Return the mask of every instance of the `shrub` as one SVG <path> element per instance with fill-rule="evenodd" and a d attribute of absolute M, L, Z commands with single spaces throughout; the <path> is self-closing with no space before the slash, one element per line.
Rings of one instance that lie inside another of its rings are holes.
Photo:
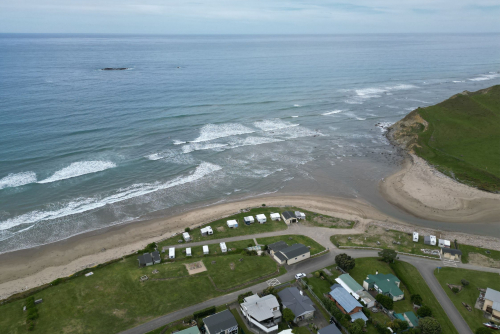
<path fill-rule="evenodd" d="M 262 207 L 265 207 L 266 205 L 267 204 L 262 204 Z"/>
<path fill-rule="evenodd" d="M 318 271 L 317 270 L 314 274 L 315 277 L 318 278 L 320 277 L 320 272 Z"/>
<path fill-rule="evenodd" d="M 287 322 L 292 322 L 295 318 L 295 316 L 292 310 L 288 308 L 285 308 L 282 313 L 283 315 L 283 319 Z"/>
<path fill-rule="evenodd" d="M 212 307 L 209 307 L 199 311 L 193 313 L 193 317 L 196 319 L 203 318 L 209 315 L 215 314 L 216 312 L 216 307 L 214 306 L 210 306 Z"/>
<path fill-rule="evenodd" d="M 454 294 L 456 294 L 460 291 L 457 287 L 453 287 L 451 290 Z"/>
<path fill-rule="evenodd" d="M 430 317 L 426 317 L 419 320 L 419 324 L 418 326 L 421 330 L 421 334 L 440 334 L 442 331 L 441 327 L 439 323 L 436 319 Z"/>
<path fill-rule="evenodd" d="M 353 269 L 355 266 L 355 259 L 354 259 L 346 254 L 345 253 L 341 253 L 343 254 L 340 254 L 335 257 L 335 261 L 337 265 L 338 266 L 342 269 L 346 271 Z"/>
<path fill-rule="evenodd" d="M 155 242 L 148 244 L 144 249 L 142 252 L 143 253 L 149 253 L 153 252 L 156 248 L 157 246 Z"/>
<path fill-rule="evenodd" d="M 428 306 L 425 305 L 423 306 L 417 310 L 417 315 L 422 318 L 427 317 L 433 316 L 432 315 L 432 309 Z"/>
<path fill-rule="evenodd" d="M 379 257 L 381 257 L 384 262 L 391 263 L 397 258 L 397 252 L 391 249 L 384 249 L 378 253 Z"/>
<path fill-rule="evenodd" d="M 475 332 L 475 334 L 492 334 L 493 332 L 493 331 L 485 327 L 482 327 L 478 328 Z"/>
<path fill-rule="evenodd" d="M 469 285 L 469 281 L 468 281 L 464 279 L 462 279 L 461 282 L 464 287 Z"/>
<path fill-rule="evenodd" d="M 422 305 L 422 297 L 418 294 L 414 294 L 412 295 L 411 296 L 411 302 L 417 305 Z"/>
<path fill-rule="evenodd" d="M 185 232 L 190 232 L 191 231 L 190 227 L 186 227 L 185 230 Z"/>
<path fill-rule="evenodd" d="M 388 296 L 386 296 L 382 294 L 378 294 L 376 297 L 377 302 L 378 302 L 387 309 L 390 310 L 394 309 L 393 308 L 393 300 Z"/>
<path fill-rule="evenodd" d="M 64 280 L 61 278 L 57 278 L 57 279 L 51 282 L 51 285 L 55 286 L 63 282 Z"/>

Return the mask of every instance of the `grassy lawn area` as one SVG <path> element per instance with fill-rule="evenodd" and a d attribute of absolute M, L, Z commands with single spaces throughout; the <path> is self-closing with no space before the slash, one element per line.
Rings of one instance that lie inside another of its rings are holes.
<path fill-rule="evenodd" d="M 310 247 L 311 255 L 314 255 L 326 249 L 315 241 L 308 237 L 300 235 L 282 235 L 284 236 L 279 236 L 263 238 L 258 238 L 257 241 L 260 245 L 266 245 L 274 243 L 280 241 L 284 241 L 290 246 L 297 243 L 303 244 Z"/>
<path fill-rule="evenodd" d="M 136 256 L 129 257 L 117 262 L 95 270 L 91 277 L 80 276 L 36 293 L 33 297 L 43 299 L 43 303 L 37 306 L 39 317 L 35 326 L 35 333 L 115 333 L 135 326 L 160 316 L 227 293 L 215 290 L 207 275 L 211 275 L 219 288 L 228 288 L 259 277 L 266 273 L 273 273 L 276 269 L 276 263 L 268 257 L 246 256 L 239 254 L 230 254 L 202 258 L 209 271 L 187 277 L 180 277 L 188 274 L 183 264 L 195 261 L 200 259 L 177 260 L 173 263 L 164 263 L 144 268 L 138 268 Z M 0 306 L 0 333 L 28 333 L 25 323 L 25 315 L 22 311 L 25 300 L 18 300 Z M 217 262 L 215 266 L 220 266 L 220 271 L 210 267 L 212 259 Z M 138 281 L 142 275 L 148 275 L 150 280 L 143 282 Z M 157 281 L 151 279 L 173 277 L 173 279 Z M 235 269 L 231 270 L 229 266 L 231 262 L 235 263 Z M 151 274 L 154 269 L 160 270 L 158 274 Z M 243 262 L 237 261 L 243 257 Z"/>
<path fill-rule="evenodd" d="M 482 260 L 489 262 L 481 265 L 487 265 L 491 267 L 500 267 L 500 251 L 492 250 L 487 249 L 468 245 L 459 244 L 459 248 L 462 252 L 462 263 L 475 263 Z"/>
<path fill-rule="evenodd" d="M 193 229 L 189 232 L 191 237 L 192 242 L 196 242 L 208 240 L 227 238 L 236 236 L 257 234 L 287 229 L 287 225 L 282 220 L 278 221 L 272 221 L 270 218 L 270 213 L 280 213 L 287 210 L 283 208 L 269 207 L 261 207 L 252 209 L 248 212 L 239 213 L 210 223 L 203 226 L 211 226 L 213 230 L 214 234 L 209 236 L 202 236 L 199 228 Z M 166 245 L 177 245 L 185 243 L 181 235 L 177 235 L 158 243 L 159 247 L 160 248 Z M 258 214 L 265 214 L 267 218 L 267 222 L 263 224 L 258 223 L 254 217 Z M 247 216 L 253 216 L 256 222 L 250 225 L 246 225 L 242 219 Z M 228 220 L 238 220 L 238 228 L 228 228 L 227 223 Z M 182 242 L 178 243 L 180 239 Z"/>
<path fill-rule="evenodd" d="M 308 326 L 303 326 L 301 327 L 295 327 L 292 329 L 292 333 L 297 334 L 311 334 L 310 330 L 306 327 Z"/>
<path fill-rule="evenodd" d="M 487 322 L 487 319 L 483 317 L 483 311 L 474 308 L 475 302 L 479 295 L 478 288 L 491 288 L 496 290 L 500 290 L 500 282 L 499 275 L 495 273 L 491 273 L 455 268 L 450 268 L 446 267 L 440 269 L 438 274 L 437 269 L 433 272 L 446 293 L 457 309 L 473 331 L 482 326 L 482 323 Z M 466 279 L 471 283 L 455 295 L 448 287 L 446 283 L 460 285 L 461 283 L 461 279 Z M 464 302 L 468 304 L 472 307 L 472 312 L 468 312 L 460 302 Z"/>
<path fill-rule="evenodd" d="M 185 248 L 190 246 L 185 244 L 177 246 L 171 246 L 176 248 L 176 259 L 178 260 L 182 259 L 197 258 L 201 258 L 209 256 L 218 255 L 222 254 L 219 243 L 214 244 L 208 244 L 209 250 L 209 255 L 203 255 L 203 246 L 199 246 L 191 247 L 192 256 L 187 257 L 185 252 Z M 240 253 L 250 245 L 255 246 L 253 239 L 248 239 L 248 240 L 229 242 L 225 243 L 228 249 L 228 253 Z M 168 248 L 165 253 L 161 253 L 163 257 L 168 256 Z"/>
<path fill-rule="evenodd" d="M 305 213 L 306 217 L 305 221 L 301 221 L 301 224 L 308 226 L 326 227 L 331 228 L 350 229 L 355 226 L 355 221 L 334 217 L 313 212 L 298 208 L 293 207 L 291 208 L 286 208 L 287 210 L 294 211 L 300 211 Z"/>
<path fill-rule="evenodd" d="M 312 277 L 308 278 L 308 284 L 312 289 L 315 294 L 319 297 L 323 296 L 323 294 L 328 294 L 331 290 L 330 288 L 332 284 L 330 284 L 327 280 L 323 280 L 319 278 L 315 277 Z"/>
<path fill-rule="evenodd" d="M 332 244 L 343 246 L 370 247 L 389 249 L 394 249 L 395 251 L 428 256 L 439 258 L 438 254 L 434 256 L 432 255 L 423 253 L 420 249 L 427 249 L 440 250 L 438 246 L 425 245 L 423 236 L 420 236 L 418 242 L 413 242 L 412 235 L 402 232 L 391 230 L 387 231 L 380 227 L 372 225 L 368 227 L 364 234 L 342 235 L 335 235 L 331 237 Z"/>

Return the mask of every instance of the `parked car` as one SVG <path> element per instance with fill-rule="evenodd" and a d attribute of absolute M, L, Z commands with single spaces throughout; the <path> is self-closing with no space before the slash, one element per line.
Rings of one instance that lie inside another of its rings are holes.
<path fill-rule="evenodd" d="M 500 329 L 500 327 L 494 323 L 490 321 L 491 322 L 485 323 L 483 323 L 483 325 L 491 329 L 498 330 Z"/>
<path fill-rule="evenodd" d="M 295 275 L 295 277 L 297 280 L 303 278 L 307 277 L 306 276 L 306 274 L 304 273 L 299 273 Z"/>

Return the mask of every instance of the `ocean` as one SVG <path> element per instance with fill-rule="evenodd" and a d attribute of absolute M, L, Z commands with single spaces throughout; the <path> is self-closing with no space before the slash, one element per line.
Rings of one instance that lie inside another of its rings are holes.
<path fill-rule="evenodd" d="M 321 194 L 365 199 L 386 213 L 416 223 L 427 223 L 409 216 L 385 202 L 378 193 L 377 184 L 381 179 L 397 170 L 401 158 L 383 135 L 387 127 L 418 107 L 434 104 L 464 90 L 473 91 L 500 83 L 500 35 L 397 35 L 253 36 L 159 36 L 0 34 L 0 253 L 42 245 L 108 226 L 172 215 L 194 207 L 266 194 Z M 109 67 L 128 68 L 120 71 L 102 71 Z"/>

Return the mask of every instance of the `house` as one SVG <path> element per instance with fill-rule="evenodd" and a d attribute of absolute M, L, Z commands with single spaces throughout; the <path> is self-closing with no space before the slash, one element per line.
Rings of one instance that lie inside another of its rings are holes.
<path fill-rule="evenodd" d="M 280 306 L 277 299 L 274 295 L 267 295 L 260 298 L 256 293 L 254 295 L 244 298 L 244 302 L 240 306 L 242 314 L 248 321 L 251 327 L 256 327 L 260 330 L 269 333 L 278 330 L 278 325 L 281 320 Z"/>
<path fill-rule="evenodd" d="M 209 226 L 200 229 L 202 236 L 213 235 L 213 231 L 211 227 Z"/>
<path fill-rule="evenodd" d="M 176 248 L 172 247 L 170 248 L 169 249 L 169 259 L 174 259 L 175 257 L 175 249 Z"/>
<path fill-rule="evenodd" d="M 484 303 L 482 309 L 485 312 L 491 314 L 492 320 L 499 321 L 500 321 L 500 292 L 490 288 L 487 288 L 484 297 Z"/>
<path fill-rule="evenodd" d="M 225 243 L 226 242 L 221 242 L 220 244 L 221 252 L 226 253 L 227 253 L 227 247 Z"/>
<path fill-rule="evenodd" d="M 255 221 L 253 216 L 246 216 L 248 217 L 244 217 L 244 220 L 245 224 L 249 225 L 254 223 Z"/>
<path fill-rule="evenodd" d="M 223 311 L 207 317 L 203 319 L 205 329 L 207 334 L 238 334 L 238 324 L 232 313 L 227 309 Z"/>
<path fill-rule="evenodd" d="M 281 218 L 279 213 L 271 213 L 270 216 L 271 220 L 275 221 L 279 221 Z"/>
<path fill-rule="evenodd" d="M 150 266 L 154 264 L 153 261 L 153 259 L 150 253 L 144 253 L 144 254 L 139 256 L 138 258 L 139 266 L 141 267 Z"/>
<path fill-rule="evenodd" d="M 200 334 L 199 328 L 196 326 L 194 326 L 177 332 L 174 334 Z"/>
<path fill-rule="evenodd" d="M 304 245 L 300 244 L 294 244 L 294 245 L 284 248 L 276 252 L 274 252 L 273 256 L 278 263 L 282 265 L 285 261 L 289 265 L 291 265 L 306 259 L 310 258 L 310 252 L 309 248 Z"/>
<path fill-rule="evenodd" d="M 190 236 L 188 232 L 183 232 L 185 233 L 182 233 L 183 238 L 185 242 L 187 242 L 191 240 Z"/>
<path fill-rule="evenodd" d="M 237 228 L 238 226 L 238 222 L 235 220 L 228 220 L 227 222 L 227 226 L 230 228 Z"/>
<path fill-rule="evenodd" d="M 205 255 L 209 254 L 209 249 L 208 245 L 204 245 L 203 248 L 203 254 Z"/>
<path fill-rule="evenodd" d="M 448 248 L 441 248 L 441 255 L 443 259 L 451 260 L 454 261 L 461 262 L 461 258 L 462 254 L 461 250 Z"/>
<path fill-rule="evenodd" d="M 436 236 L 431 235 L 429 236 L 424 236 L 424 244 L 429 245 L 435 246 L 436 244 Z"/>
<path fill-rule="evenodd" d="M 278 241 L 278 242 L 271 244 L 267 245 L 269 254 L 273 255 L 277 252 L 288 247 L 288 245 L 286 242 L 282 241 Z"/>
<path fill-rule="evenodd" d="M 413 232 L 413 242 L 418 242 L 419 240 L 419 236 L 418 232 Z"/>
<path fill-rule="evenodd" d="M 356 282 L 349 274 L 343 274 L 334 280 L 339 284 L 357 299 L 359 299 L 359 295 L 357 293 L 361 291 L 363 291 L 363 287 Z"/>
<path fill-rule="evenodd" d="M 439 239 L 438 242 L 438 246 L 444 248 L 442 247 L 450 248 L 451 244 L 449 240 L 441 239 Z"/>
<path fill-rule="evenodd" d="M 263 214 L 258 214 L 257 216 L 256 214 L 257 221 L 261 224 L 266 223 L 267 221 L 267 217 Z"/>
<path fill-rule="evenodd" d="M 368 275 L 363 284 L 364 289 L 368 290 L 373 289 L 379 293 L 391 297 L 395 301 L 403 299 L 404 295 L 403 291 L 399 288 L 400 284 L 400 280 L 395 276 L 391 274 L 377 274 L 375 275 Z"/>
<path fill-rule="evenodd" d="M 351 317 L 351 322 L 359 318 L 364 320 L 365 322 L 369 320 L 362 311 L 363 306 L 358 302 L 354 296 L 353 296 L 345 289 L 339 284 L 334 284 L 329 294 L 329 298 L 336 303 L 337 307 L 345 314 L 349 314 Z"/>
<path fill-rule="evenodd" d="M 283 308 L 288 308 L 295 314 L 294 324 L 302 320 L 313 318 L 315 309 L 313 301 L 308 297 L 304 295 L 302 291 L 300 291 L 295 287 L 288 287 L 277 293 L 280 298 Z"/>
<path fill-rule="evenodd" d="M 394 315 L 397 319 L 408 322 L 410 328 L 413 328 L 418 326 L 418 317 L 411 311 L 407 312 L 401 313 L 395 313 Z"/>
<path fill-rule="evenodd" d="M 151 254 L 153 261 L 154 264 L 158 264 L 161 263 L 161 258 L 160 253 L 156 250 L 151 253 Z"/>
<path fill-rule="evenodd" d="M 358 291 L 357 294 L 359 297 L 359 301 L 364 303 L 365 306 L 369 308 L 374 307 L 376 299 L 368 292 L 364 290 L 360 291 Z"/>
<path fill-rule="evenodd" d="M 186 248 L 186 256 L 192 256 L 192 252 L 191 248 Z"/>
<path fill-rule="evenodd" d="M 319 330 L 318 331 L 317 333 L 320 334 L 342 334 L 341 332 L 335 324 L 331 324 Z"/>
<path fill-rule="evenodd" d="M 284 221 L 287 225 L 290 225 L 291 223 L 295 223 L 298 221 L 296 215 L 295 217 L 295 213 L 290 211 L 286 211 L 282 213 L 282 217 Z"/>
<path fill-rule="evenodd" d="M 295 213 L 296 218 L 300 220 L 304 220 L 306 216 L 305 215 L 304 213 L 299 211 L 295 211 L 294 213 Z"/>

